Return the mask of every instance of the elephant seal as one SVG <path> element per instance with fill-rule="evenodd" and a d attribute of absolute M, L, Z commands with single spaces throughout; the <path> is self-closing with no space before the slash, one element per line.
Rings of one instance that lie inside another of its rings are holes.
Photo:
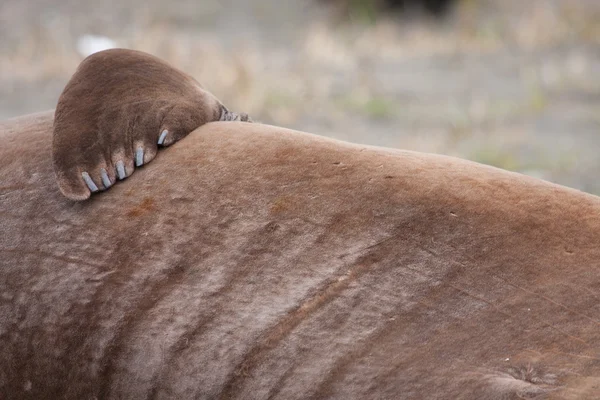
<path fill-rule="evenodd" d="M 52 112 L 0 122 L 0 399 L 474 399 L 598 399 L 600 379 L 600 198 L 546 182 L 451 157 L 355 145 L 271 126 L 217 121 L 201 126 L 120 185 L 85 202 L 71 202 L 60 193 L 53 180 L 51 154 Z"/>
<path fill-rule="evenodd" d="M 210 121 L 227 120 L 251 121 L 246 114 L 230 113 L 216 97 L 204 89 L 195 79 L 153 56 L 142 52 L 124 49 L 112 49 L 93 54 L 82 62 L 60 96 L 55 113 L 53 144 L 53 165 L 60 191 L 71 200 L 86 200 L 92 192 L 109 189 L 117 179 L 124 179 L 133 173 L 134 168 L 150 162 L 155 156 L 159 146 L 168 146 L 184 137 L 195 128 Z"/>

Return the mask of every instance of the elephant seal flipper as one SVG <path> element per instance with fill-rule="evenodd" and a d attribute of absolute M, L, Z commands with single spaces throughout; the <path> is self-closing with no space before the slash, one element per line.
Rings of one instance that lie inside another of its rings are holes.
<path fill-rule="evenodd" d="M 68 203 L 54 186 L 51 156 L 52 113 L 45 112 L 0 123 L 0 399 L 244 399 L 269 398 L 274 400 L 315 399 L 598 399 L 600 380 L 600 198 L 528 177 L 444 156 L 356 145 L 267 125 L 220 122 L 203 125 L 126 183 L 88 202 Z"/>
<path fill-rule="evenodd" d="M 151 55 L 136 51 L 123 49 L 112 49 L 93 54 L 82 62 L 59 98 L 54 118 L 52 153 L 54 171 L 61 193 L 73 200 L 86 200 L 91 193 L 108 189 L 119 179 L 124 179 L 132 174 L 135 168 L 150 162 L 155 156 L 159 146 L 168 146 L 184 137 L 196 128 L 210 121 L 251 121 L 247 115 L 229 112 L 217 98 L 207 91 L 193 78 Z"/>

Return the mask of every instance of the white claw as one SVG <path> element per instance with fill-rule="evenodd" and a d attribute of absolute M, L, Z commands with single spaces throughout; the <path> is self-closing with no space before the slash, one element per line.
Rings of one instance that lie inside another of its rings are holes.
<path fill-rule="evenodd" d="M 135 165 L 138 167 L 143 165 L 143 161 L 144 151 L 141 147 L 137 149 L 135 159 Z"/>
<path fill-rule="evenodd" d="M 158 140 L 158 145 L 163 145 L 165 139 L 168 133 L 168 130 L 163 130 Z"/>
<path fill-rule="evenodd" d="M 101 170 L 101 178 L 105 189 L 108 189 L 112 184 L 109 178 L 105 169 L 103 167 Z"/>
<path fill-rule="evenodd" d="M 98 190 L 98 188 L 91 178 L 89 174 L 86 172 L 82 172 L 82 177 L 90 190 L 90 191 L 95 192 L 99 191 Z"/>
<path fill-rule="evenodd" d="M 117 173 L 120 180 L 122 180 L 126 178 L 126 173 L 123 161 L 118 161 L 116 165 Z"/>

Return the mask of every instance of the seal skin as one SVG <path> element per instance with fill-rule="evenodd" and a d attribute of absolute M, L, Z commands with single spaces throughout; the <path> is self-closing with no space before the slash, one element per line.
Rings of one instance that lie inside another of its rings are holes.
<path fill-rule="evenodd" d="M 257 123 L 215 122 L 203 125 L 123 183 L 85 202 L 70 202 L 58 190 L 51 176 L 51 112 L 0 123 L 0 374 L 0 399 L 410 399 L 515 400 L 598 399 L 600 376 L 600 198 L 524 176 L 449 157 L 355 145 Z"/>
<path fill-rule="evenodd" d="M 71 200 L 86 200 L 92 192 L 106 190 L 114 184 L 117 179 L 124 179 L 132 174 L 135 168 L 150 162 L 156 155 L 159 146 L 168 146 L 184 137 L 195 128 L 210 121 L 226 120 L 251 121 L 246 114 L 230 113 L 217 98 L 207 91 L 193 78 L 151 55 L 137 51 L 122 49 L 112 49 L 93 54 L 82 62 L 60 96 L 55 113 L 53 140 L 53 166 L 60 191 Z"/>

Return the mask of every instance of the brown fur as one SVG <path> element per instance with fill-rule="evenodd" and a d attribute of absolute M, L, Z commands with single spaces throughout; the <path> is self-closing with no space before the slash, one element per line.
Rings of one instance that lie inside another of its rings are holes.
<path fill-rule="evenodd" d="M 202 88 L 196 80 L 155 57 L 138 51 L 122 49 L 111 49 L 91 55 L 82 62 L 59 98 L 54 121 L 53 158 L 57 182 L 63 194 L 73 200 L 84 200 L 90 197 L 90 190 L 82 177 L 82 173 L 88 173 L 99 190 L 108 189 L 117 179 L 116 163 L 123 162 L 126 176 L 132 175 L 135 167 L 134 160 L 136 149 L 144 148 L 143 164 L 150 162 L 156 155 L 159 137 L 164 130 L 169 131 L 163 144 L 167 146 L 181 139 L 198 126 L 211 121 L 217 121 L 229 113 L 216 97 Z M 106 171 L 110 184 L 104 185 L 101 175 L 101 168 Z M 247 115 L 241 113 L 241 120 L 248 120 Z"/>
<path fill-rule="evenodd" d="M 86 202 L 70 203 L 58 192 L 52 179 L 50 146 L 52 114 L 45 113 L 0 124 L 0 216 L 0 398 L 19 399 L 143 398 L 266 399 L 598 399 L 600 384 L 600 199 L 574 190 L 454 158 L 348 144 L 308 134 L 262 125 L 215 122 L 202 126 L 121 185 Z"/>

